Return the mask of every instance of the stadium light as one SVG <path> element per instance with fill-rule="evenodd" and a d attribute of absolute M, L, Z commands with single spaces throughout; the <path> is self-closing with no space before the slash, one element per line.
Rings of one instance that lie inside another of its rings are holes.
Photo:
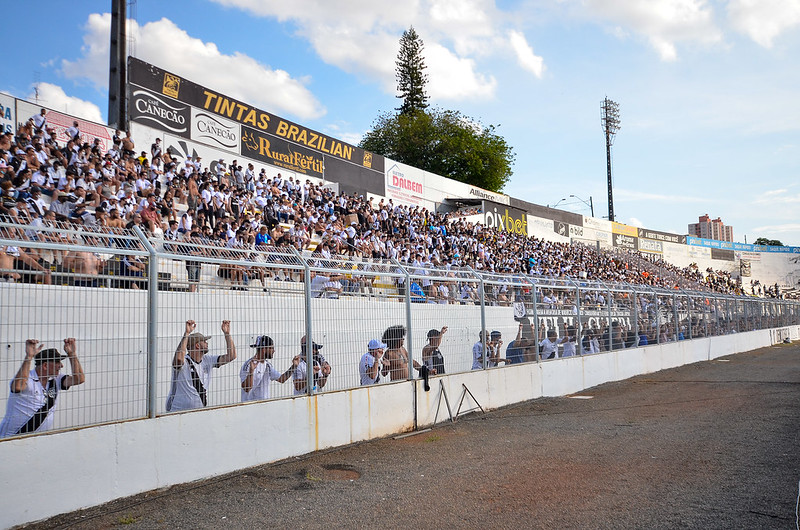
<path fill-rule="evenodd" d="M 591 212 L 591 216 L 594 217 L 594 212 L 593 205 L 592 196 L 589 197 L 589 202 L 586 201 L 580 197 L 577 196 L 573 194 L 570 195 L 571 198 L 575 198 L 582 202 L 588 206 L 590 207 Z"/>
<path fill-rule="evenodd" d="M 606 143 L 607 167 L 608 193 L 608 220 L 614 221 L 613 195 L 612 188 L 612 177 L 611 148 L 616 134 L 620 128 L 619 104 L 606 97 L 603 101 L 601 107 L 601 123 L 604 131 Z"/>

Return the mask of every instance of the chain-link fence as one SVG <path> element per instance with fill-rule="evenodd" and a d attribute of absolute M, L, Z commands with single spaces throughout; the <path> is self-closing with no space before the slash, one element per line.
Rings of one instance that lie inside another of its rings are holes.
<path fill-rule="evenodd" d="M 233 237 L 226 246 L 198 237 L 181 240 L 147 239 L 140 230 L 54 223 L 24 226 L 0 222 L 0 301 L 3 353 L 0 363 L 0 382 L 12 392 L 0 394 L 0 405 L 7 410 L 0 437 L 156 416 L 192 408 L 231 405 L 250 400 L 276 399 L 447 374 L 600 353 L 626 348 L 800 324 L 800 304 L 790 302 L 573 279 L 559 279 L 427 266 L 423 264 L 299 252 L 291 247 L 255 247 Z"/>

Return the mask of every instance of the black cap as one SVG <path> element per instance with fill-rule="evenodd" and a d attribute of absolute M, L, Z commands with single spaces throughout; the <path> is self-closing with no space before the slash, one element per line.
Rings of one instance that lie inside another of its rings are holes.
<path fill-rule="evenodd" d="M 269 336 L 263 335 L 257 337 L 255 342 L 250 347 L 257 348 L 266 347 L 270 347 L 274 345 L 274 341 Z"/>
<path fill-rule="evenodd" d="M 44 349 L 37 353 L 34 359 L 35 364 L 39 365 L 46 362 L 55 361 L 60 361 L 67 357 L 63 355 L 55 348 L 47 348 L 49 349 Z"/>

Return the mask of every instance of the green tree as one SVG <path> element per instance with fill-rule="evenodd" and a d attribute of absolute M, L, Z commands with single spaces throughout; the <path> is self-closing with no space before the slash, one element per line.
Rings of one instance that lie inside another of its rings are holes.
<path fill-rule="evenodd" d="M 782 242 L 779 240 L 773 240 L 763 237 L 757 238 L 754 244 L 757 245 L 780 246 L 784 246 Z"/>
<path fill-rule="evenodd" d="M 423 42 L 412 26 L 405 32 L 400 40 L 400 51 L 396 62 L 399 98 L 403 98 L 403 105 L 394 113 L 385 113 L 378 116 L 369 131 L 359 143 L 359 147 L 426 171 L 493 191 L 500 191 L 510 178 L 515 157 L 513 150 L 496 131 L 497 127 L 493 125 L 485 126 L 457 111 L 429 107 L 425 87 L 427 76 L 424 72 Z"/>
<path fill-rule="evenodd" d="M 412 26 L 404 32 L 400 40 L 400 49 L 396 62 L 396 71 L 397 87 L 399 93 L 397 97 L 404 100 L 398 111 L 402 114 L 407 115 L 425 110 L 428 106 L 428 97 L 424 89 L 429 77 L 423 72 L 426 68 L 423 55 L 424 43 Z"/>
<path fill-rule="evenodd" d="M 500 191 L 510 178 L 515 154 L 504 138 L 498 135 L 494 125 L 484 126 L 456 111 L 435 108 L 410 114 L 383 113 L 374 122 L 372 128 L 360 142 L 359 147 L 382 155 L 394 160 L 434 173 L 492 191 Z"/>

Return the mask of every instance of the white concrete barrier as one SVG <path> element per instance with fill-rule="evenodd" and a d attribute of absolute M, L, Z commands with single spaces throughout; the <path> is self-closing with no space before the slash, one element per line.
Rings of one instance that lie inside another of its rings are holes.
<path fill-rule="evenodd" d="M 420 427 L 432 425 L 441 398 L 438 422 L 449 421 L 446 402 L 440 397 L 440 382 L 447 392 L 452 413 L 456 412 L 465 387 L 472 393 L 464 396 L 462 411 L 480 405 L 486 410 L 543 396 L 559 396 L 574 393 L 599 384 L 770 345 L 779 337 L 800 335 L 800 326 L 773 329 L 643 347 L 594 355 L 433 377 L 429 393 L 423 390 L 421 380 L 331 392 L 312 397 L 301 397 L 238 405 L 110 424 L 0 442 L 0 473 L 4 492 L 0 500 L 3 526 L 12 526 L 155 489 L 214 476 L 319 450 L 407 431 Z M 47 498 L 47 503 L 36 502 L 36 498 Z M 413 406 L 416 386 L 416 412 Z"/>

